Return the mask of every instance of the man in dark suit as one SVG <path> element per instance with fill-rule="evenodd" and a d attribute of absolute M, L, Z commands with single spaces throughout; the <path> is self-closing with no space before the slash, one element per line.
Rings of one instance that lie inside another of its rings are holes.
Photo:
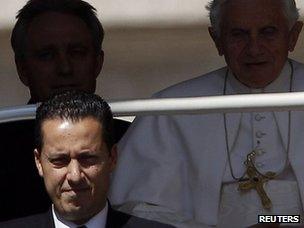
<path fill-rule="evenodd" d="M 11 42 L 15 55 L 15 60 L 19 77 L 23 84 L 28 87 L 31 97 L 29 104 L 33 104 L 45 101 L 52 94 L 61 90 L 74 89 L 94 93 L 96 85 L 96 80 L 102 68 L 104 55 L 102 49 L 102 44 L 104 33 L 102 26 L 96 15 L 94 8 L 86 2 L 79 0 L 31 0 L 18 12 L 17 21 L 12 33 Z M 43 184 L 33 168 L 32 152 L 34 148 L 34 120 L 23 120 L 21 121 L 0 124 L 0 149 L 1 157 L 0 178 L 5 184 L 1 190 L 2 194 L 0 198 L 0 221 L 45 211 L 51 205 L 43 188 Z M 114 124 L 114 138 L 117 143 L 131 123 L 115 119 Z M 28 188 L 20 192 L 18 186 L 26 184 Z M 24 207 L 18 207 L 21 203 Z"/>
<path fill-rule="evenodd" d="M 116 146 L 113 141 L 112 132 L 112 114 L 109 106 L 102 98 L 93 94 L 73 90 L 59 93 L 39 106 L 36 113 L 36 144 L 34 152 L 36 168 L 44 181 L 45 187 L 53 203 L 50 209 L 47 213 L 15 220 L 0 224 L 0 227 L 60 227 L 64 225 L 70 227 L 82 226 L 89 227 L 139 227 L 172 227 L 167 225 L 129 215 L 113 210 L 107 200 L 107 194 L 110 182 L 110 175 L 115 167 L 117 158 Z"/>

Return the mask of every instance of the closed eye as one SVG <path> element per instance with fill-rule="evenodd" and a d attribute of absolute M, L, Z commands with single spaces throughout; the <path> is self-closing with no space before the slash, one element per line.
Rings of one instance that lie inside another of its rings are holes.
<path fill-rule="evenodd" d="M 249 33 L 245 30 L 241 29 L 233 29 L 230 34 L 232 35 L 230 36 L 236 37 L 247 36 L 248 34 Z"/>
<path fill-rule="evenodd" d="M 260 31 L 260 35 L 261 34 L 265 37 L 270 37 L 270 38 L 277 34 L 278 30 L 276 27 L 271 26 L 269 27 L 264 28 Z"/>
<path fill-rule="evenodd" d="M 54 56 L 54 52 L 50 50 L 45 50 L 37 52 L 35 56 L 39 59 L 41 60 L 48 61 L 46 60 L 51 60 Z"/>
<path fill-rule="evenodd" d="M 70 158 L 66 156 L 63 156 L 59 157 L 49 158 L 49 162 L 54 166 L 59 168 L 67 166 L 70 162 Z"/>
<path fill-rule="evenodd" d="M 80 164 L 85 167 L 86 166 L 90 166 L 95 164 L 99 162 L 100 159 L 99 156 L 95 155 L 87 154 L 81 154 L 77 159 Z"/>

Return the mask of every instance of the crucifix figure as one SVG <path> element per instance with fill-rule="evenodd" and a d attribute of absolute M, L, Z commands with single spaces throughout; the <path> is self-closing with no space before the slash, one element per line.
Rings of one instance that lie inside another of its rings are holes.
<path fill-rule="evenodd" d="M 268 172 L 265 174 L 260 173 L 256 168 L 254 164 L 255 151 L 254 151 L 247 155 L 247 158 L 245 162 L 246 168 L 246 173 L 248 177 L 247 181 L 243 181 L 239 182 L 239 185 L 238 190 L 243 191 L 248 191 L 252 189 L 256 190 L 261 200 L 262 206 L 266 209 L 270 209 L 272 205 L 270 199 L 264 189 L 263 184 L 269 180 L 274 178 L 276 174 L 273 172 Z"/>

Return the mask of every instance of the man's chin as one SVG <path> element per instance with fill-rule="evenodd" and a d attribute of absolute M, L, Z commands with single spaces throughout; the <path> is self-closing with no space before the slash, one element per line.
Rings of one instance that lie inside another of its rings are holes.
<path fill-rule="evenodd" d="M 60 214 L 64 215 L 64 217 L 75 218 L 77 218 L 79 215 L 81 218 L 84 213 L 85 215 L 88 210 L 85 203 L 75 202 L 68 202 L 70 203 L 65 203 L 58 208 L 55 209 L 59 211 L 59 215 Z"/>
<path fill-rule="evenodd" d="M 237 78 L 240 81 L 244 84 L 250 87 L 261 88 L 265 87 L 266 86 L 276 79 L 277 77 L 274 73 L 273 69 L 269 69 L 268 67 L 259 67 L 253 68 L 255 67 L 251 68 L 243 68 L 241 71 L 241 72 Z"/>
<path fill-rule="evenodd" d="M 237 76 L 238 81 L 239 81 L 244 85 L 251 88 L 260 89 L 265 87 L 270 84 L 270 83 L 276 79 L 276 77 L 273 78 L 272 75 L 273 74 L 257 72 L 253 73 L 249 72 L 246 74 L 241 74 L 238 78 Z"/>
<path fill-rule="evenodd" d="M 72 85 L 70 86 L 58 87 L 52 88 L 51 93 L 51 95 L 59 93 L 66 91 L 73 90 L 82 90 L 80 87 L 75 85 L 76 86 L 72 86 Z"/>
<path fill-rule="evenodd" d="M 73 206 L 69 205 L 62 209 L 64 210 L 60 212 L 60 214 L 65 220 L 74 222 L 74 223 L 78 224 L 82 224 L 89 220 L 92 216 L 89 215 L 89 213 L 88 209 L 80 206 Z"/>
<path fill-rule="evenodd" d="M 64 201 L 63 206 L 64 207 L 68 209 L 70 208 L 72 210 L 79 210 L 83 208 L 87 205 L 89 204 L 88 200 L 86 195 L 81 196 L 77 195 L 70 195 L 66 197 L 65 197 Z"/>

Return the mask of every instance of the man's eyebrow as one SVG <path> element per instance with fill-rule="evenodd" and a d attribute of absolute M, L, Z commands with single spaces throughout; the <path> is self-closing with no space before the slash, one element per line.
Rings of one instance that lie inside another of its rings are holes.
<path fill-rule="evenodd" d="M 48 45 L 38 47 L 34 47 L 33 52 L 34 53 L 39 53 L 40 52 L 54 50 L 55 49 L 53 45 L 52 44 L 48 44 Z"/>
<path fill-rule="evenodd" d="M 260 30 L 263 30 L 271 28 L 272 29 L 277 29 L 278 27 L 274 25 L 265 25 L 267 26 L 263 26 Z"/>
<path fill-rule="evenodd" d="M 87 47 L 88 46 L 87 43 L 79 42 L 73 42 L 75 43 L 71 43 L 67 46 L 72 47 Z"/>
<path fill-rule="evenodd" d="M 96 155 L 97 154 L 95 150 L 91 149 L 85 149 L 81 150 L 78 154 L 77 152 L 77 156 L 83 156 L 92 155 Z"/>
<path fill-rule="evenodd" d="M 69 155 L 67 153 L 62 151 L 63 152 L 53 152 L 50 154 L 42 153 L 43 155 L 49 159 L 53 158 L 62 157 L 66 157 Z"/>

